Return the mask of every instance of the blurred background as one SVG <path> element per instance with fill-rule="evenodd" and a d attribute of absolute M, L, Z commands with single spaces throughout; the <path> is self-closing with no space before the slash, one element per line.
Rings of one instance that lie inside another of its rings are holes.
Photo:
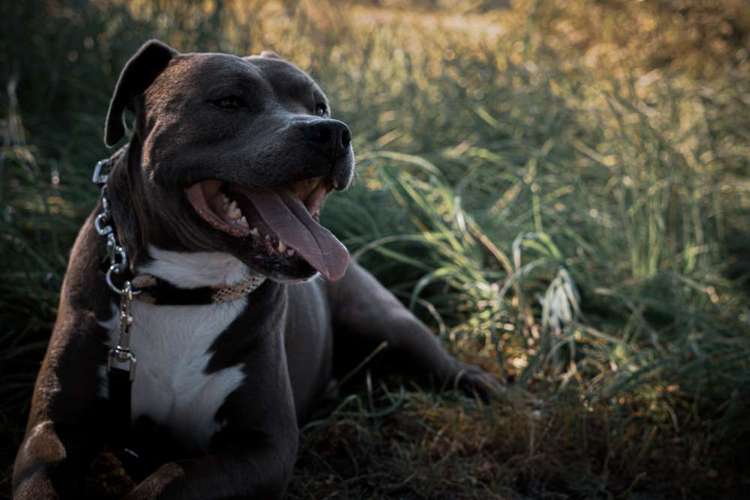
<path fill-rule="evenodd" d="M 359 167 L 354 189 L 331 198 L 322 217 L 355 255 L 463 359 L 478 363 L 508 382 L 508 396 L 488 406 L 456 394 L 424 395 L 405 381 L 373 379 L 345 386 L 335 408 L 307 425 L 289 498 L 306 498 L 739 498 L 750 489 L 750 305 L 750 8 L 745 0 L 418 0 L 300 1 L 27 0 L 0 5 L 0 450 L 0 497 L 9 495 L 9 470 L 23 431 L 32 387 L 55 316 L 59 288 L 72 241 L 99 194 L 89 180 L 94 162 L 110 154 L 101 138 L 110 93 L 125 61 L 145 40 L 156 36 L 182 51 L 223 51 L 244 55 L 270 48 L 312 74 L 330 97 L 334 115 L 351 125 Z"/>

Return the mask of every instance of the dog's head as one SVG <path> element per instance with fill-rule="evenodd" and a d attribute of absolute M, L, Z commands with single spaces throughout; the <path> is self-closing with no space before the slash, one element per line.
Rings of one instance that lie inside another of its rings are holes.
<path fill-rule="evenodd" d="M 113 172 L 111 183 L 120 193 L 114 195 L 128 206 L 119 212 L 129 241 L 142 248 L 148 244 L 184 251 L 218 251 L 231 253 L 259 273 L 280 280 L 306 279 L 318 271 L 330 281 L 342 277 L 350 258 L 344 246 L 318 222 L 323 201 L 332 190 L 344 190 L 353 178 L 354 162 L 350 131 L 344 123 L 331 118 L 328 100 L 318 85 L 303 71 L 272 53 L 246 57 L 217 53 L 180 53 L 158 41 L 149 41 L 130 59 L 120 76 L 110 106 L 105 128 L 105 142 L 111 146 L 125 136 L 124 113 L 127 108 L 135 115 L 126 168 Z"/>

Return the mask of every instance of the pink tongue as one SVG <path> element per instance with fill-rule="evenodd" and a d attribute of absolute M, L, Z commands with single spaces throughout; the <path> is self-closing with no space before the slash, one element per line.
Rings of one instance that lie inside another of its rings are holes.
<path fill-rule="evenodd" d="M 294 194 L 282 191 L 259 190 L 248 193 L 251 201 L 266 224 L 277 234 L 281 241 L 295 250 L 312 266 L 316 269 L 329 281 L 336 281 L 343 276 L 348 266 L 350 257 L 346 248 L 330 231 L 319 224 L 313 219 L 304 205 Z"/>

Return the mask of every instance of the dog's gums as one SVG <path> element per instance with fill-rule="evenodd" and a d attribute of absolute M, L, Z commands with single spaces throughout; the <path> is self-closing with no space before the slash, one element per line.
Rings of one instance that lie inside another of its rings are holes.
<path fill-rule="evenodd" d="M 247 237 L 251 232 L 246 216 L 242 214 L 235 200 L 230 200 L 221 189 L 223 182 L 216 180 L 207 180 L 193 185 L 186 190 L 188 200 L 199 215 L 213 227 L 236 237 Z"/>
<path fill-rule="evenodd" d="M 319 224 L 320 211 L 327 195 L 333 189 L 330 180 L 319 177 L 305 179 L 285 187 L 273 189 L 252 189 L 216 180 L 208 180 L 196 183 L 186 189 L 187 199 L 199 216 L 213 228 L 239 239 L 239 245 L 251 245 L 252 250 L 263 253 L 262 257 L 276 261 L 283 260 L 290 266 L 303 260 L 330 280 L 338 279 L 345 271 L 349 258 L 345 248 L 331 233 Z"/>

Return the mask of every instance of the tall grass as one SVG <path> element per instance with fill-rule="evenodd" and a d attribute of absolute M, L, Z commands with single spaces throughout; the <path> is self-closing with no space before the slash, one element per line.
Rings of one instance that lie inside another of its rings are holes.
<path fill-rule="evenodd" d="M 750 84 L 747 45 L 750 23 L 733 0 L 714 4 L 669 2 L 633 6 L 626 2 L 516 2 L 509 10 L 484 2 L 448 6 L 438 2 L 403 4 L 283 2 L 182 2 L 143 0 L 134 2 L 80 2 L 74 7 L 44 1 L 5 6 L 26 25 L 10 26 L 2 42 L 7 51 L 0 193 L 2 200 L 0 388 L 7 428 L 2 440 L 14 448 L 32 382 L 55 311 L 57 293 L 72 237 L 96 196 L 87 181 L 92 162 L 106 154 L 100 143 L 102 117 L 118 68 L 143 39 L 156 35 L 184 50 L 256 52 L 269 47 L 311 72 L 328 92 L 336 115 L 351 124 L 360 167 L 354 189 L 330 200 L 323 217 L 361 261 L 437 332 L 452 350 L 513 382 L 513 400 L 479 411 L 465 400 L 393 393 L 393 388 L 365 389 L 309 430 L 292 497 L 324 496 L 324 492 L 383 498 L 411 492 L 434 498 L 480 498 L 554 495 L 628 495 L 639 490 L 691 496 L 711 491 L 737 492 L 748 464 L 737 444 L 749 438 L 747 397 L 750 393 L 750 329 L 747 302 L 750 190 Z M 339 463 L 346 453 L 355 464 L 371 453 L 389 462 L 377 470 L 389 485 Z M 434 446 L 451 448 L 450 461 L 436 461 Z M 463 489 L 446 476 L 474 479 Z M 409 434 L 413 419 L 422 422 L 419 432 Z"/>

